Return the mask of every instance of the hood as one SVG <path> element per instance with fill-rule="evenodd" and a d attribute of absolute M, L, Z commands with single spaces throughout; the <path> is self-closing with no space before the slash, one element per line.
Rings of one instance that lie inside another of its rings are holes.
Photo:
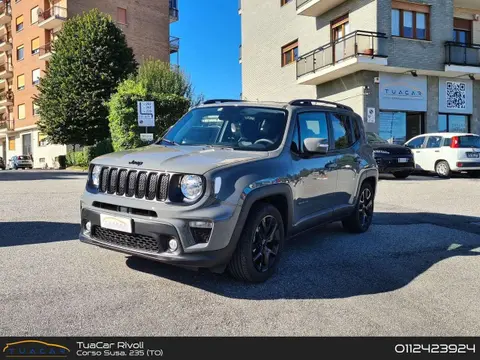
<path fill-rule="evenodd" d="M 219 148 L 211 148 L 203 146 L 174 146 L 153 145 L 142 148 L 107 154 L 96 158 L 93 162 L 95 164 L 118 167 L 171 172 L 188 173 L 202 175 L 212 169 L 231 164 L 249 161 L 268 157 L 269 152 L 255 152 L 243 151 Z"/>
<path fill-rule="evenodd" d="M 390 154 L 395 155 L 410 155 L 411 153 L 410 149 L 407 147 L 402 145 L 388 144 L 370 144 L 373 149 L 376 150 L 384 150 L 389 152 Z"/>

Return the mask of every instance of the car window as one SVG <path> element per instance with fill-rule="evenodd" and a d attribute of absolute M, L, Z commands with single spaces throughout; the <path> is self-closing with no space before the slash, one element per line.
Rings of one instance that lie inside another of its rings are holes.
<path fill-rule="evenodd" d="M 298 154 L 300 151 L 301 146 L 300 145 L 298 128 L 298 124 L 295 124 L 292 141 L 291 148 L 292 151 Z"/>
<path fill-rule="evenodd" d="M 351 125 L 348 117 L 343 115 L 332 113 L 331 116 L 331 121 L 333 132 L 334 143 L 335 149 L 344 149 L 350 147 L 352 144 L 352 138 L 353 140 Z"/>
<path fill-rule="evenodd" d="M 429 148 L 438 148 L 441 146 L 442 140 L 444 138 L 437 136 L 430 136 L 428 139 L 426 147 Z"/>
<path fill-rule="evenodd" d="M 425 137 L 423 136 L 412 140 L 405 145 L 408 147 L 414 149 L 420 149 L 424 143 Z"/>
<path fill-rule="evenodd" d="M 303 152 L 303 144 L 304 140 L 308 138 L 323 139 L 322 143 L 327 144 L 329 143 L 327 119 L 326 113 L 322 112 L 308 112 L 299 114 L 298 118 L 298 122 L 300 127 L 300 133 L 301 149 Z"/>
<path fill-rule="evenodd" d="M 353 133 L 354 137 L 353 140 L 354 142 L 358 141 L 361 137 L 360 125 L 359 124 L 356 118 L 352 117 L 351 116 L 351 121 L 353 128 Z"/>

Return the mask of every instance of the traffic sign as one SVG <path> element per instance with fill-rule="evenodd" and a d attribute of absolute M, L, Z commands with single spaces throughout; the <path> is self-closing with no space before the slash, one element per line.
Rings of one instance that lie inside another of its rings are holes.
<path fill-rule="evenodd" d="M 138 101 L 137 103 L 138 117 L 138 124 L 139 126 L 148 127 L 154 127 L 155 125 L 155 113 L 154 102 L 152 101 Z"/>

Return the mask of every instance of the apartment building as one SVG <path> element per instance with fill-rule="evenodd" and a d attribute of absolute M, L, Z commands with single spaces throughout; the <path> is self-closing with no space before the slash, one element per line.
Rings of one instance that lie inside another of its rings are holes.
<path fill-rule="evenodd" d="M 294 98 L 310 98 L 336 101 L 351 107 L 364 118 L 367 130 L 377 133 L 395 143 L 400 143 L 420 133 L 441 131 L 480 132 L 480 0 L 241 0 L 239 12 L 242 26 L 241 62 L 242 70 L 242 97 L 249 100 L 269 100 L 284 101 Z"/>
<path fill-rule="evenodd" d="M 171 54 L 179 53 L 179 39 L 170 35 L 170 23 L 177 21 L 179 17 L 177 0 L 142 0 L 141 5 L 135 0 L 10 0 L 0 2 L 0 156 L 8 160 L 14 155 L 32 155 L 35 168 L 54 167 L 54 160 L 57 156 L 66 154 L 67 146 L 61 145 L 49 144 L 37 128 L 38 110 L 32 99 L 37 93 L 37 86 L 52 56 L 52 44 L 67 19 L 71 17 L 96 8 L 112 17 L 123 31 L 139 63 L 145 57 L 153 57 L 169 63 Z"/>

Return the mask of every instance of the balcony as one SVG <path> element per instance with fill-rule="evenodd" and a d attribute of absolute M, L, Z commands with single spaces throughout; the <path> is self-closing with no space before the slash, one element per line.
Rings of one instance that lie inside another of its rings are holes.
<path fill-rule="evenodd" d="M 5 64 L 7 61 L 8 57 L 6 52 L 0 52 L 0 64 Z"/>
<path fill-rule="evenodd" d="M 1 108 L 6 107 L 13 106 L 14 102 L 14 100 L 13 91 L 9 90 L 0 94 L 0 106 Z"/>
<path fill-rule="evenodd" d="M 388 57 L 386 53 L 386 34 L 363 31 L 355 31 L 336 41 L 328 43 L 321 47 L 299 57 L 297 61 L 297 83 L 307 85 L 318 85 L 355 72 L 363 70 L 376 70 L 388 64 Z"/>
<path fill-rule="evenodd" d="M 296 7 L 297 5 L 297 14 L 299 15 L 317 17 L 334 8 L 347 0 L 296 0 L 297 2 Z"/>
<path fill-rule="evenodd" d="M 0 25 L 4 25 L 9 24 L 12 20 L 12 16 L 10 3 L 6 3 L 4 2 L 0 4 Z"/>
<path fill-rule="evenodd" d="M 0 25 L 0 37 L 3 37 L 7 35 L 8 33 L 7 26 L 5 25 Z"/>
<path fill-rule="evenodd" d="M 480 74 L 480 44 L 468 44 L 452 42 L 445 42 L 445 72 L 467 73 Z"/>
<path fill-rule="evenodd" d="M 4 91 L 7 87 L 7 81 L 3 79 L 0 79 L 0 92 Z"/>
<path fill-rule="evenodd" d="M 477 0 L 454 0 L 454 6 L 457 7 L 469 9 L 480 9 L 480 2 Z"/>
<path fill-rule="evenodd" d="M 0 52 L 8 52 L 12 50 L 12 46 L 11 39 L 10 39 L 6 36 L 4 36 L 0 38 Z"/>
<path fill-rule="evenodd" d="M 0 79 L 5 79 L 3 80 L 11 79 L 13 76 L 13 68 L 11 64 L 6 63 L 1 65 L 0 66 Z"/>
<path fill-rule="evenodd" d="M 2 120 L 0 117 L 0 131 L 4 130 L 8 131 L 12 131 L 15 129 L 15 125 L 14 120 Z"/>
<path fill-rule="evenodd" d="M 43 46 L 40 47 L 39 52 L 39 58 L 40 60 L 49 61 L 53 54 L 52 43 L 48 43 Z"/>
<path fill-rule="evenodd" d="M 169 40 L 170 46 L 170 54 L 177 53 L 179 50 L 179 44 L 180 40 L 178 37 L 170 36 L 170 42 Z"/>
<path fill-rule="evenodd" d="M 63 7 L 57 6 L 50 7 L 51 8 L 39 13 L 38 20 L 38 25 L 39 27 L 47 30 L 51 30 L 61 26 L 63 22 L 67 20 L 67 9 Z"/>
<path fill-rule="evenodd" d="M 177 0 L 169 0 L 169 12 L 170 24 L 179 20 L 179 15 L 178 4 Z"/>

